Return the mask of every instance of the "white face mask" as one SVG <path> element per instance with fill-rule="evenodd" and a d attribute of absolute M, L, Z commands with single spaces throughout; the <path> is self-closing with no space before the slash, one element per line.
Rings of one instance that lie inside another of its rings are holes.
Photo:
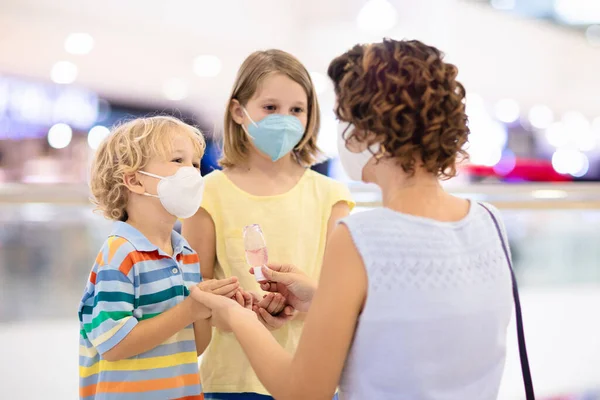
<path fill-rule="evenodd" d="M 338 131 L 338 150 L 341 163 L 345 171 L 349 178 L 355 181 L 363 181 L 363 170 L 372 157 L 380 151 L 380 144 L 376 143 L 360 152 L 356 153 L 349 150 L 346 146 L 346 141 L 344 138 L 344 132 L 350 133 L 352 129 L 350 128 L 351 124 L 343 122 L 341 122 Z"/>
<path fill-rule="evenodd" d="M 174 175 L 163 177 L 143 171 L 138 171 L 142 174 L 159 179 L 160 179 L 157 188 L 158 195 L 154 195 L 147 192 L 143 195 L 159 198 L 161 203 L 167 212 L 179 218 L 184 219 L 193 216 L 198 210 L 201 204 L 204 187 L 204 180 L 199 171 L 193 167 L 180 167 Z"/>

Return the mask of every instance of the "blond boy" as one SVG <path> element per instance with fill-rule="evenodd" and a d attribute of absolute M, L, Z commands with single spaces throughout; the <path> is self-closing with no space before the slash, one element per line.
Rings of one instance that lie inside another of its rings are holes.
<path fill-rule="evenodd" d="M 172 230 L 177 218 L 187 218 L 198 210 L 202 198 L 204 183 L 199 171 L 199 164 L 205 148 L 204 139 L 198 130 L 170 116 L 135 119 L 116 128 L 97 150 L 92 166 L 91 187 L 94 202 L 107 218 L 115 221 L 113 229 L 96 258 L 79 307 L 80 333 L 80 399 L 202 399 L 197 359 L 211 340 L 210 311 L 189 297 L 189 287 L 197 285 L 203 290 L 231 297 L 238 291 L 237 278 L 202 282 L 198 256 L 182 236 Z"/>

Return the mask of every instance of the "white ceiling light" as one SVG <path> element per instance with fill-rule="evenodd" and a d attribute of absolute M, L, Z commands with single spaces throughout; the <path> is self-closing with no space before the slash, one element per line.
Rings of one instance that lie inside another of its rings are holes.
<path fill-rule="evenodd" d="M 318 72 L 311 72 L 310 75 L 314 85 L 316 94 L 318 95 L 322 95 L 324 93 L 330 88 L 331 84 L 328 78 L 327 78 L 322 74 Z"/>
<path fill-rule="evenodd" d="M 221 60 L 217 57 L 213 55 L 200 55 L 195 58 L 193 64 L 193 69 L 196 75 L 203 77 L 215 77 L 220 73 L 222 66 Z"/>
<path fill-rule="evenodd" d="M 545 134 L 546 139 L 549 144 L 557 148 L 563 147 L 567 145 L 570 141 L 563 123 L 561 122 L 557 122 L 552 124 L 546 129 Z"/>
<path fill-rule="evenodd" d="M 163 88 L 163 93 L 165 97 L 169 100 L 176 101 L 182 100 L 187 97 L 188 92 L 187 85 L 182 80 L 175 78 L 171 78 L 164 83 Z"/>
<path fill-rule="evenodd" d="M 596 143 L 597 146 L 600 147 L 600 117 L 596 117 L 592 122 L 592 135 L 594 136 Z"/>
<path fill-rule="evenodd" d="M 515 8 L 516 4 L 516 0 L 492 0 L 491 3 L 492 7 L 499 10 L 512 10 Z"/>
<path fill-rule="evenodd" d="M 78 73 L 78 66 L 68 61 L 60 61 L 55 63 L 51 71 L 51 77 L 52 81 L 58 84 L 68 84 L 72 83 L 76 80 Z"/>
<path fill-rule="evenodd" d="M 489 146 L 487 147 L 477 147 L 471 146 L 468 150 L 469 160 L 472 164 L 477 165 L 483 166 L 492 167 L 498 164 L 502 157 L 502 149 Z"/>
<path fill-rule="evenodd" d="M 528 116 L 529 121 L 531 125 L 535 128 L 540 129 L 545 129 L 554 121 L 554 116 L 552 110 L 548 107 L 544 105 L 536 105 L 530 109 Z"/>
<path fill-rule="evenodd" d="M 65 39 L 64 47 L 67 52 L 71 54 L 80 55 L 84 55 L 90 53 L 94 46 L 94 41 L 93 37 L 89 34 L 85 33 L 72 33 Z"/>
<path fill-rule="evenodd" d="M 586 30 L 586 37 L 590 45 L 594 46 L 595 47 L 600 47 L 600 25 L 590 25 Z"/>
<path fill-rule="evenodd" d="M 47 139 L 50 146 L 56 149 L 61 149 L 67 147 L 70 143 L 72 139 L 72 130 L 70 126 L 64 123 L 58 123 L 49 128 Z"/>
<path fill-rule="evenodd" d="M 487 113 L 485 103 L 482 97 L 475 93 L 467 93 L 465 101 L 466 113 L 468 114 L 469 118 L 474 117 L 478 117 L 482 115 L 487 116 Z"/>
<path fill-rule="evenodd" d="M 562 122 L 565 128 L 565 130 L 572 143 L 581 151 L 592 151 L 596 146 L 596 139 L 593 132 L 591 123 L 581 112 L 571 111 L 564 114 L 562 118 Z"/>
<path fill-rule="evenodd" d="M 600 138 L 600 117 L 596 117 L 592 122 L 592 129 Z"/>
<path fill-rule="evenodd" d="M 519 117 L 520 112 L 518 103 L 512 99 L 503 99 L 498 101 L 495 107 L 495 112 L 496 118 L 500 121 L 507 123 L 512 123 L 516 121 Z"/>
<path fill-rule="evenodd" d="M 394 6 L 387 0 L 369 0 L 361 9 L 357 17 L 357 23 L 359 28 L 365 32 L 374 33 L 380 33 L 389 30 L 395 26 L 397 18 L 397 12 Z"/>
<path fill-rule="evenodd" d="M 506 127 L 501 123 L 490 117 L 484 109 L 478 111 L 474 111 L 483 106 L 483 103 L 478 101 L 478 97 L 467 97 L 467 107 L 471 107 L 469 113 L 469 125 L 470 132 L 467 151 L 472 164 L 492 167 L 499 163 L 502 157 L 502 153 L 508 139 Z"/>
<path fill-rule="evenodd" d="M 555 171 L 561 174 L 568 174 L 577 177 L 582 177 L 589 171 L 589 161 L 586 155 L 576 150 L 563 149 L 559 149 L 552 155 L 552 164 Z"/>
<path fill-rule="evenodd" d="M 110 131 L 106 126 L 98 125 L 91 128 L 88 133 L 88 144 L 91 149 L 96 150 L 104 139 L 110 135 Z"/>
<path fill-rule="evenodd" d="M 564 23 L 572 25 L 587 25 L 600 23 L 600 2 L 593 0 L 554 0 L 554 11 L 557 17 Z"/>

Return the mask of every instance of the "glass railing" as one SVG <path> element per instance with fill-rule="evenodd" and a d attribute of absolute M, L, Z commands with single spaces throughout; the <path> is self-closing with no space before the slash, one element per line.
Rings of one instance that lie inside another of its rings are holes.
<path fill-rule="evenodd" d="M 94 211 L 89 202 L 86 188 L 77 186 L 56 186 L 14 185 L 0 190 L 0 298 L 0 322 L 26 318 L 63 317 L 72 316 L 92 263 L 112 224 Z M 488 201 L 500 207 L 508 230 L 515 269 L 522 287 L 536 287 L 600 283 L 600 210 L 600 205 L 596 204 L 600 187 L 556 187 L 548 188 L 532 187 L 528 188 L 503 185 L 498 187 L 477 187 L 451 188 L 454 192 L 478 201 Z M 379 194 L 370 187 L 352 187 L 354 196 L 358 202 L 357 211 L 379 206 Z M 35 289 L 41 297 L 34 305 L 30 300 L 30 289 Z"/>

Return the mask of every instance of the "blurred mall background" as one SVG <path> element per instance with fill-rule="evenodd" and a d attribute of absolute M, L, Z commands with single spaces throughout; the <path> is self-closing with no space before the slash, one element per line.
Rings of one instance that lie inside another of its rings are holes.
<path fill-rule="evenodd" d="M 210 142 L 202 167 L 204 174 L 217 167 L 223 110 L 237 70 L 244 58 L 257 49 L 280 48 L 296 55 L 312 73 L 324 117 L 319 142 L 329 159 L 316 167 L 321 172 L 346 181 L 336 156 L 336 123 L 332 110 L 335 96 L 325 73 L 330 60 L 356 43 L 382 40 L 383 36 L 418 39 L 446 51 L 447 60 L 456 64 L 468 93 L 467 106 L 472 132 L 469 149 L 471 160 L 448 185 L 455 193 L 477 200 L 489 201 L 501 208 L 508 227 L 517 275 L 521 285 L 526 331 L 536 389 L 541 399 L 600 399 L 600 119 L 600 0 L 339 0 L 269 1 L 263 0 L 175 1 L 0 0 L 0 357 L 0 399 L 77 398 L 77 306 L 90 266 L 111 224 L 91 211 L 86 183 L 91 155 L 114 123 L 123 119 L 152 114 L 172 114 L 200 126 Z M 523 398 L 514 330 L 511 326 L 509 354 L 501 399 Z M 360 206 L 358 210 L 378 206 L 379 194 L 371 187 L 348 182 Z"/>

